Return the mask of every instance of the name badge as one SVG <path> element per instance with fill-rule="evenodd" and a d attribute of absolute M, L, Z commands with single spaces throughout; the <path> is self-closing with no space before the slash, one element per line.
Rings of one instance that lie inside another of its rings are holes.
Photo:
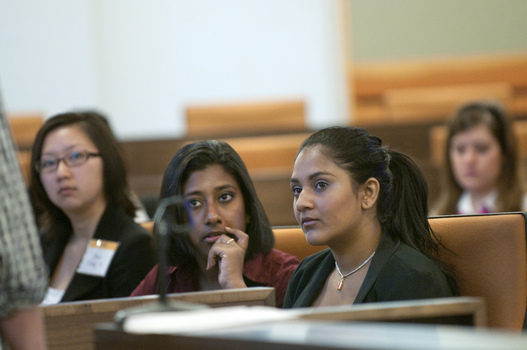
<path fill-rule="evenodd" d="M 87 249 L 76 271 L 78 273 L 101 277 L 105 277 L 108 269 L 119 245 L 119 242 L 114 242 L 97 239 L 92 239 L 89 244 Z"/>

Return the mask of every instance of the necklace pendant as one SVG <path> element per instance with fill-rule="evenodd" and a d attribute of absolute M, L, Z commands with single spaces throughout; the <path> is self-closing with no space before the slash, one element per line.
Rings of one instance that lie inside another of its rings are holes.
<path fill-rule="evenodd" d="M 342 289 L 344 279 L 342 277 L 338 284 L 337 289 L 339 291 L 343 290 Z"/>

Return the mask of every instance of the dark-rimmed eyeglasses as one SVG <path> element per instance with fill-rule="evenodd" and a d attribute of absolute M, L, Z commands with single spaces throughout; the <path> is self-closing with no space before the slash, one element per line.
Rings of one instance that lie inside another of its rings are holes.
<path fill-rule="evenodd" d="M 101 155 L 98 153 L 94 153 L 86 151 L 73 151 L 60 158 L 54 157 L 46 157 L 39 159 L 35 165 L 36 171 L 41 174 L 51 173 L 56 171 L 61 161 L 69 167 L 74 167 L 79 166 L 83 164 L 91 157 L 97 157 Z"/>

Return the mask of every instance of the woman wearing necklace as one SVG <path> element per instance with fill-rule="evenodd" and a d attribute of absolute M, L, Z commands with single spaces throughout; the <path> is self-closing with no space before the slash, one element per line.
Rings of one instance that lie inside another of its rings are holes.
<path fill-rule="evenodd" d="M 363 129 L 351 127 L 333 127 L 316 132 L 303 143 L 297 155 L 290 184 L 294 195 L 294 209 L 296 218 L 311 245 L 326 245 L 330 248 L 305 258 L 291 277 L 283 307 L 300 307 L 337 305 L 370 302 L 447 297 L 457 294 L 457 287 L 447 268 L 434 259 L 439 244 L 428 223 L 427 184 L 419 169 L 411 159 L 404 155 L 381 146 L 381 140 Z"/>

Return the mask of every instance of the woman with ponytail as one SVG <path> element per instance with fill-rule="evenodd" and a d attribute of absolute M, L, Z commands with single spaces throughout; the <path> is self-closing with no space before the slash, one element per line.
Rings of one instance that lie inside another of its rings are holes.
<path fill-rule="evenodd" d="M 435 258 L 439 244 L 428 223 L 427 184 L 420 170 L 409 157 L 381 146 L 382 141 L 361 128 L 349 127 L 333 127 L 316 132 L 303 142 L 297 155 L 290 184 L 294 195 L 294 210 L 296 218 L 311 245 L 326 245 L 330 248 L 304 259 L 291 278 L 283 307 L 295 307 L 322 306 L 384 301 L 447 297 L 457 294 L 457 287 L 446 266 L 442 266 Z"/>

